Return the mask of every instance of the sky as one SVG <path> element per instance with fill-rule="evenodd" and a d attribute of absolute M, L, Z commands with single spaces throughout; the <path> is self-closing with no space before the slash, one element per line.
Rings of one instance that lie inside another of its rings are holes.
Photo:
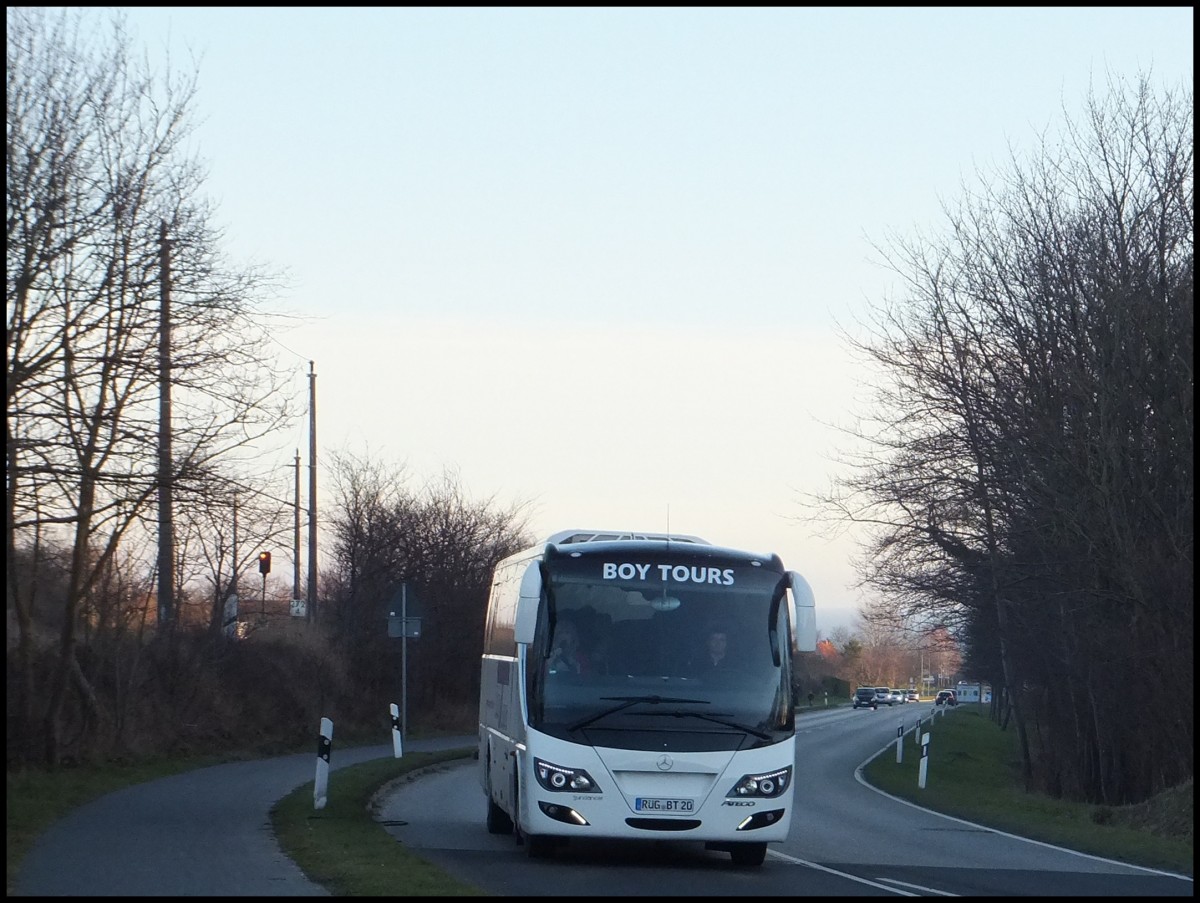
<path fill-rule="evenodd" d="M 1192 84 L 1193 8 L 671 8 L 117 7 L 155 65 L 199 70 L 194 147 L 210 171 L 206 187 L 231 260 L 264 265 L 285 277 L 274 305 L 300 318 L 275 334 L 273 352 L 295 370 L 296 393 L 307 393 L 309 360 L 317 373 L 317 446 L 323 488 L 335 454 L 351 454 L 403 468 L 414 488 L 451 471 L 471 498 L 523 508 L 536 538 L 569 528 L 685 532 L 728 546 L 778 554 L 813 586 L 821 635 L 856 626 L 861 532 L 832 523 L 806 502 L 845 476 L 849 429 L 868 404 L 868 378 L 843 337 L 900 288 L 880 253 L 895 240 L 945 228 L 944 209 L 981 175 L 996 172 L 1080 110 L 1090 84 L 1102 91 L 1109 74 L 1175 87 Z M 277 447 L 285 487 L 296 450 L 308 461 L 306 416 Z"/>

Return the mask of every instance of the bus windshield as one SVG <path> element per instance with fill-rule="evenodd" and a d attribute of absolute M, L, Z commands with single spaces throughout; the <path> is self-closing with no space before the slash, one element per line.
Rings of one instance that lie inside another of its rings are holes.
<path fill-rule="evenodd" d="M 661 559 L 645 555 L 636 561 L 621 561 L 614 555 L 578 555 L 549 562 L 535 640 L 529 647 L 526 668 L 530 727 L 570 741 L 617 748 L 740 749 L 781 741 L 794 734 L 787 606 L 781 604 L 784 574 L 747 559 L 725 560 L 711 555 L 664 554 Z"/>

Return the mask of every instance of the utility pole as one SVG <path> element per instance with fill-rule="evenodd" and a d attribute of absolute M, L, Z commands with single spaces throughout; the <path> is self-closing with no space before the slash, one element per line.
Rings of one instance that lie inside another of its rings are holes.
<path fill-rule="evenodd" d="M 407 607 L 407 580 L 402 585 L 402 672 L 402 706 L 401 737 L 407 737 L 407 647 L 408 630 Z"/>
<path fill-rule="evenodd" d="M 311 622 L 314 617 L 317 603 L 317 498 L 316 409 L 316 376 L 314 368 L 314 362 L 310 361 L 310 432 L 309 465 L 310 469 L 309 492 L 309 551 L 306 619 Z"/>
<path fill-rule="evenodd" d="M 232 565 L 233 569 L 230 589 L 233 594 L 236 594 L 238 590 L 238 575 L 239 571 L 238 556 L 238 500 L 236 492 L 233 497 L 232 514 Z"/>
<path fill-rule="evenodd" d="M 158 566 L 157 621 L 160 628 L 174 619 L 174 566 L 172 472 L 170 309 L 170 247 L 166 222 L 160 223 L 160 298 L 159 339 L 159 377 L 160 403 L 158 435 Z"/>
<path fill-rule="evenodd" d="M 300 508 L 301 504 L 300 493 L 301 489 L 300 466 L 300 452 L 296 448 L 295 459 L 295 474 L 294 489 L 295 493 L 294 516 L 293 590 L 292 599 L 297 600 L 301 598 L 300 557 L 300 543 L 301 527 Z"/>
<path fill-rule="evenodd" d="M 222 634 L 229 637 L 236 636 L 239 604 L 238 595 L 239 562 L 238 553 L 238 498 L 235 491 L 232 502 L 232 540 L 231 544 L 232 566 L 232 572 L 229 590 L 224 603 L 222 615 Z"/>

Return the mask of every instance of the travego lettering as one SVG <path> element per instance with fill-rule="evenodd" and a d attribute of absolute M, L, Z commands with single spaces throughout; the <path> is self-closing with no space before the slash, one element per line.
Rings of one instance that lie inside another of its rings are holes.
<path fill-rule="evenodd" d="M 735 581 L 734 568 L 723 569 L 712 567 L 660 564 L 655 566 L 663 582 L 733 585 Z M 647 564 L 604 562 L 602 566 L 602 578 L 606 580 L 646 580 L 652 566 Z"/>

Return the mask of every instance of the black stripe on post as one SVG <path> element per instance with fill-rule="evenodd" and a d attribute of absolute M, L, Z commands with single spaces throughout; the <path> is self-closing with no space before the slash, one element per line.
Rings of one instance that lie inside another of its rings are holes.
<path fill-rule="evenodd" d="M 322 735 L 319 739 L 318 751 L 317 756 L 328 764 L 330 760 L 331 744 L 331 739 Z"/>

